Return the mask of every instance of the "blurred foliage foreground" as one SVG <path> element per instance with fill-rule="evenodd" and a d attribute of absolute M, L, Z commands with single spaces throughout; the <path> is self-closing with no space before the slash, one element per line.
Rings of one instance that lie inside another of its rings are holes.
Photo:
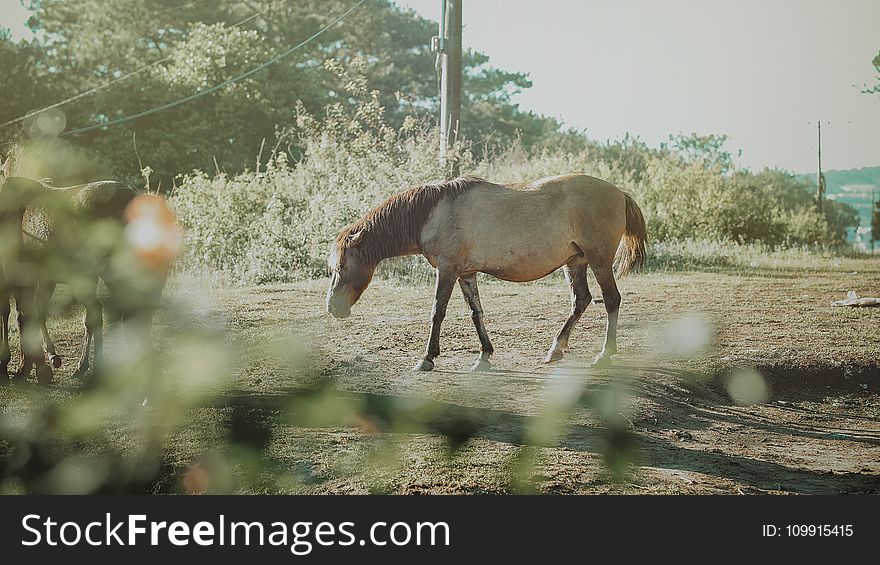
<path fill-rule="evenodd" d="M 397 437 L 429 434 L 439 440 L 431 444 L 439 457 L 451 460 L 468 456 L 468 443 L 491 428 L 508 425 L 496 411 L 476 408 L 489 390 L 474 390 L 474 401 L 454 404 L 407 395 L 382 394 L 345 390 L 309 361 L 312 348 L 297 337 L 284 337 L 248 347 L 232 338 L 225 320 L 219 320 L 216 308 L 205 304 L 205 294 L 197 281 L 177 279 L 161 306 L 149 301 L 144 307 L 157 314 L 156 350 L 145 348 L 143 340 L 130 340 L 112 323 L 109 329 L 106 361 L 81 382 L 67 377 L 48 387 L 18 385 L 0 389 L 0 493 L 252 493 L 301 492 L 316 481 L 311 456 L 290 455 L 311 449 L 312 433 L 323 429 L 358 435 L 361 450 L 329 445 L 336 476 L 364 478 L 372 493 L 388 492 L 387 477 L 408 464 Z M 594 415 L 597 450 L 602 453 L 611 479 L 628 479 L 637 445 L 628 415 L 628 375 L 622 369 L 603 372 L 604 382 L 588 384 L 581 371 L 552 371 L 543 393 L 535 401 L 535 415 L 509 431 L 509 442 L 521 447 L 495 471 L 507 481 L 508 492 L 533 492 L 544 448 L 562 444 L 576 412 L 586 410 Z M 155 268 L 150 260 L 165 241 L 146 226 L 132 228 L 129 220 L 124 230 L 115 233 L 113 247 L 89 229 L 82 231 L 101 243 L 111 262 Z M 712 341 L 712 329 L 698 319 L 671 330 L 658 354 L 688 357 Z M 290 388 L 266 393 L 238 389 L 245 364 L 287 376 Z M 766 401 L 760 378 L 748 375 L 733 382 L 744 403 Z M 117 299 L 105 299 L 112 322 Z M 133 279 L 150 272 L 134 268 Z M 92 239 L 86 237 L 77 243 L 90 246 Z M 133 280 L 130 293 L 138 289 Z"/>
<path fill-rule="evenodd" d="M 262 353 L 285 367 L 298 387 L 269 397 L 238 391 L 231 385 L 241 353 L 218 324 L 186 302 L 186 293 L 170 292 L 162 305 L 156 298 L 178 250 L 180 233 L 164 201 L 152 195 L 132 195 L 121 215 L 98 215 L 110 201 L 83 202 L 81 187 L 60 188 L 21 177 L 3 175 L 0 187 L 4 208 L 2 251 L 5 301 L 13 291 L 24 299 L 45 281 L 65 283 L 67 300 L 53 305 L 65 314 L 99 275 L 107 287 L 103 301 L 111 324 L 105 360 L 96 348 L 94 366 L 76 379 L 63 379 L 50 386 L 38 386 L 28 379 L 29 366 L 11 386 L 0 389 L 0 493 L 77 493 L 276 492 L 309 482 L 309 472 L 286 462 L 269 447 L 282 424 L 302 428 L 344 427 L 357 430 L 378 446 L 363 463 L 381 476 L 384 469 L 402 464 L 391 442 L 381 441 L 388 434 L 433 433 L 445 438 L 445 453 L 452 458 L 482 427 L 492 424 L 480 410 L 414 398 L 343 391 L 309 367 L 302 341 L 287 339 L 272 344 Z M 621 415 L 621 389 L 613 384 L 597 392 L 583 393 L 582 379 L 561 374 L 547 396 L 543 413 L 521 431 L 525 448 L 510 464 L 511 490 L 528 491 L 537 446 L 556 445 L 564 433 L 567 413 L 581 405 L 596 411 L 604 421 L 607 462 L 617 476 L 625 471 L 631 442 L 626 418 Z M 199 423 L 193 414 L 206 409 L 221 413 L 215 429 L 201 429 L 191 456 L 182 461 L 175 442 Z M 131 330 L 131 318 L 151 320 L 154 314 L 162 318 L 157 328 L 159 348 L 152 347 L 152 327 Z M 26 331 L 12 346 L 33 346 Z M 383 491 L 379 479 L 374 490 Z"/>
<path fill-rule="evenodd" d="M 180 492 L 293 492 L 315 480 L 308 468 L 291 463 L 273 445 L 284 425 L 305 429 L 342 428 L 359 431 L 371 448 L 366 455 L 343 455 L 339 474 L 369 473 L 374 492 L 385 492 L 384 471 L 405 465 L 391 438 L 394 434 L 439 433 L 447 456 L 456 458 L 467 441 L 493 422 L 487 412 L 416 398 L 346 392 L 306 363 L 308 348 L 299 340 L 277 342 L 256 363 L 281 360 L 296 386 L 270 397 L 237 391 L 232 381 L 246 355 L 210 315 L 201 312 L 179 293 L 170 293 L 161 306 L 153 297 L 156 266 L 141 249 L 173 249 L 155 213 L 143 220 L 99 221 L 76 214 L 75 226 L 42 266 L 62 257 L 71 298 L 78 300 L 78 278 L 84 288 L 109 265 L 112 279 L 121 280 L 104 300 L 111 323 L 136 305 L 147 318 L 158 313 L 157 349 L 151 348 L 145 334 L 117 338 L 118 329 L 110 325 L 106 361 L 77 387 L 11 387 L 0 392 L 0 491 L 9 493 Z M 185 232 L 178 275 L 221 274 L 239 282 L 270 282 L 324 274 L 327 245 L 342 226 L 399 189 L 446 175 L 435 159 L 437 130 L 413 117 L 397 128 L 387 123 L 381 101 L 362 72 L 328 63 L 329 68 L 349 77 L 346 87 L 356 107 L 332 103 L 318 116 L 299 106 L 296 127 L 279 133 L 305 149 L 296 162 L 280 142 L 253 170 L 234 175 L 194 172 L 179 179 L 169 197 L 170 206 Z M 562 172 L 581 171 L 605 178 L 632 192 L 645 212 L 655 246 L 653 264 L 675 269 L 701 254 L 713 258 L 740 245 L 806 248 L 840 243 L 850 210 L 829 205 L 818 214 L 807 185 L 783 171 L 748 172 L 734 169 L 719 137 L 674 138 L 669 145 L 653 150 L 636 140 L 532 151 L 515 142 L 477 156 L 463 141 L 454 148 L 464 170 L 493 180 L 527 181 Z M 611 371 L 609 384 L 585 393 L 582 375 L 554 374 L 538 417 L 529 420 L 513 441 L 523 446 L 500 473 L 509 478 L 510 492 L 529 492 L 541 447 L 556 445 L 565 435 L 571 412 L 587 408 L 598 417 L 606 462 L 613 477 L 623 477 L 631 467 L 634 441 L 626 414 L 626 378 Z M 38 170 L 41 157 L 62 155 L 65 163 L 76 164 L 78 154 L 61 140 L 27 146 L 16 155 L 23 171 Z M 728 382 L 746 404 L 765 400 L 766 387 L 760 375 L 745 373 Z M 416 258 L 390 264 L 404 278 L 422 274 L 423 262 Z M 19 245 L 15 224 L 3 249 L 8 257 Z M 177 448 L 183 436 L 194 437 L 183 452 Z M 7 269 L 28 282 L 27 270 Z M 219 417 L 199 418 L 206 410 Z M 80 257 L 91 267 L 81 271 Z M 142 173 L 149 184 L 149 166 Z"/>
<path fill-rule="evenodd" d="M 0 64 L 11 84 L 1 120 L 9 120 L 166 55 L 168 63 L 63 110 L 34 115 L 4 133 L 3 141 L 33 139 L 15 152 L 20 175 L 72 182 L 100 177 L 99 169 L 163 186 L 184 235 L 179 271 L 217 273 L 237 282 L 260 283 L 323 275 L 328 245 L 340 228 L 394 192 L 447 175 L 436 161 L 437 132 L 430 117 L 436 105 L 436 78 L 426 40 L 437 27 L 384 1 L 371 2 L 359 23 L 326 34 L 297 65 L 281 66 L 192 105 L 82 138 L 58 136 L 68 125 L 96 123 L 153 107 L 229 78 L 304 38 L 347 2 L 292 2 L 245 27 L 235 24 L 251 14 L 241 2 L 217 2 L 154 15 L 158 3 L 129 0 L 67 2 L 39 1 L 33 27 L 46 33 L 49 42 L 17 43 L 0 34 Z M 241 351 L 216 321 L 180 292 L 155 300 L 179 244 L 160 200 L 151 200 L 118 218 L 95 218 L 64 199 L 49 199 L 56 220 L 43 226 L 56 235 L 34 254 L 28 254 L 19 211 L 31 196 L 5 207 L 0 250 L 5 277 L 3 301 L 15 287 L 31 293 L 45 283 L 65 283 L 70 302 L 87 301 L 99 275 L 110 290 L 103 300 L 109 322 L 107 356 L 72 386 L 67 379 L 51 387 L 20 386 L 0 388 L 0 493 L 191 492 L 272 492 L 293 490 L 312 481 L 309 471 L 285 460 L 272 446 L 281 427 L 356 429 L 374 449 L 345 461 L 341 474 L 371 469 L 373 491 L 382 492 L 384 469 L 403 466 L 390 434 L 438 433 L 449 458 L 492 421 L 486 412 L 427 400 L 344 391 L 306 362 L 308 349 L 296 338 L 268 345 L 257 363 L 281 362 L 297 386 L 269 397 L 237 391 L 232 380 L 250 351 Z M 485 55 L 467 53 L 462 137 L 451 151 L 465 172 L 495 181 L 530 182 L 544 176 L 578 171 L 604 178 L 633 193 L 645 213 L 654 247 L 653 264 L 669 269 L 709 261 L 733 261 L 739 245 L 756 245 L 756 262 L 767 249 L 833 247 L 843 242 L 846 226 L 855 224 L 852 209 L 833 201 L 817 212 L 809 184 L 782 170 L 736 170 L 722 136 L 675 136 L 657 149 L 630 137 L 602 144 L 561 128 L 556 121 L 520 111 L 510 97 L 530 84 L 525 76 L 488 67 Z M 504 470 L 513 492 L 530 491 L 539 447 L 556 445 L 565 433 L 569 414 L 584 407 L 600 420 L 604 457 L 613 476 L 624 476 L 632 458 L 633 439 L 625 412 L 626 380 L 611 370 L 609 384 L 585 393 L 582 375 L 554 374 L 539 413 L 513 439 L 523 447 Z M 747 372 L 730 379 L 732 396 L 748 403 L 763 401 L 767 392 L 759 375 Z M 390 264 L 403 279 L 424 276 L 424 262 L 408 259 Z M 112 322 L 133 317 L 148 321 L 155 314 L 162 322 L 146 329 Z M 185 433 L 197 436 L 185 453 L 175 449 Z M 23 338 L 25 349 L 38 347 L 39 337 L 31 332 Z M 219 414 L 219 419 L 199 419 L 199 411 Z M 12 347 L 21 349 L 20 336 L 10 333 Z M 65 313 L 73 304 L 52 304 Z M 392 37 L 376 30 L 399 29 Z"/>
<path fill-rule="evenodd" d="M 468 457 L 462 447 L 488 427 L 499 424 L 488 411 L 414 397 L 354 392 L 339 389 L 331 379 L 317 379 L 299 353 L 299 343 L 279 341 L 277 351 L 286 351 L 285 362 L 291 375 L 313 377 L 309 384 L 269 396 L 233 390 L 230 373 L 237 351 L 217 335 L 179 319 L 170 336 L 178 345 L 157 357 L 146 358 L 130 350 L 116 349 L 99 382 L 72 392 L 38 388 L 5 390 L 0 417 L 0 491 L 4 494 L 47 493 L 79 494 L 100 493 L 262 493 L 297 492 L 315 481 L 309 459 L 293 461 L 279 451 L 277 442 L 290 426 L 301 430 L 294 439 L 285 436 L 286 449 L 308 449 L 308 430 L 350 430 L 360 435 L 366 449 L 334 454 L 334 475 L 361 478 L 373 493 L 388 492 L 384 479 L 406 465 L 395 436 L 431 433 L 442 440 L 434 444 L 440 458 Z M 523 446 L 498 473 L 509 478 L 509 492 L 531 492 L 539 461 L 539 448 L 557 446 L 565 436 L 569 413 L 582 407 L 594 411 L 602 419 L 598 431 L 605 460 L 615 479 L 627 476 L 634 442 L 622 406 L 627 394 L 617 381 L 586 393 L 582 376 L 558 374 L 540 413 L 521 429 L 512 431 L 512 443 Z M 197 414 L 205 410 L 221 414 L 210 429 L 192 429 L 205 423 Z M 187 437 L 186 449 L 178 450 L 181 437 Z M 148 391 L 149 402 L 142 406 L 143 391 Z M 167 319 L 175 319 L 169 308 Z"/>
<path fill-rule="evenodd" d="M 62 360 L 54 355 L 50 332 L 44 330 L 50 300 L 57 283 L 66 284 L 68 303 L 57 305 L 64 309 L 80 304 L 86 307 L 85 328 L 80 330 L 82 355 L 77 376 L 81 379 L 81 394 L 64 410 L 103 418 L 103 410 L 121 400 L 117 393 L 151 398 L 160 364 L 151 339 L 151 319 L 158 309 L 164 282 L 180 247 L 180 231 L 166 203 L 157 195 L 141 194 L 112 180 L 70 187 L 54 187 L 48 182 L 17 176 L 14 160 L 7 160 L 0 175 L 0 298 L 3 302 L 3 325 L 0 370 L 2 385 L 12 384 L 16 390 L 4 399 L 0 427 L 0 449 L 3 453 L 0 474 L 30 473 L 36 467 L 46 470 L 44 458 L 61 446 L 52 430 L 58 425 L 75 438 L 95 432 L 95 428 L 74 417 L 72 421 L 53 409 L 52 388 L 35 389 L 29 379 L 35 371 L 39 385 L 50 385 L 53 377 L 50 362 Z M 124 342 L 103 365 L 103 311 L 96 299 L 99 277 L 109 291 L 103 302 L 110 320 L 121 320 L 125 328 Z M 8 308 L 14 296 L 17 314 L 11 321 Z M 16 368 L 11 359 L 14 348 L 20 353 Z M 90 363 L 90 345 L 94 344 L 94 363 Z M 20 401 L 30 405 L 22 412 L 18 411 Z"/>

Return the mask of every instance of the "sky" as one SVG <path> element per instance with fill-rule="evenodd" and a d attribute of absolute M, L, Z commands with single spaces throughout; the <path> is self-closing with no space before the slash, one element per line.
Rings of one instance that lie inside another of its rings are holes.
<path fill-rule="evenodd" d="M 861 94 L 862 87 L 880 82 L 871 61 L 880 51 L 880 0 L 506 0 L 463 0 L 463 44 L 489 55 L 491 64 L 500 68 L 528 73 L 535 86 L 515 98 L 522 108 L 552 116 L 598 140 L 616 139 L 628 132 L 655 146 L 674 133 L 727 134 L 729 151 L 743 151 L 737 163 L 750 168 L 777 167 L 799 172 L 816 170 L 816 120 L 822 120 L 823 169 L 843 169 L 880 165 L 880 95 Z M 441 0 L 397 0 L 397 4 L 435 21 L 439 19 Z"/>
<path fill-rule="evenodd" d="M 565 125 L 585 130 L 590 139 L 618 139 L 628 132 L 655 146 L 674 133 L 728 134 L 728 150 L 741 153 L 737 163 L 751 168 L 778 167 L 805 173 L 816 170 L 816 121 L 822 120 L 824 169 L 843 169 L 880 165 L 880 95 L 861 94 L 862 87 L 880 82 L 871 61 L 880 49 L 880 0 L 463 0 L 463 45 L 485 52 L 496 67 L 528 73 L 534 86 L 515 98 L 522 108 L 560 119 Z M 18 0 L 0 0 L 0 26 L 11 28 L 14 38 L 31 37 L 23 23 L 29 15 Z M 397 4 L 435 21 L 439 19 L 441 0 L 397 0 Z"/>
<path fill-rule="evenodd" d="M 32 38 L 32 34 L 25 24 L 30 14 L 23 6 L 19 0 L 0 0 L 0 27 L 10 29 L 15 40 Z"/>

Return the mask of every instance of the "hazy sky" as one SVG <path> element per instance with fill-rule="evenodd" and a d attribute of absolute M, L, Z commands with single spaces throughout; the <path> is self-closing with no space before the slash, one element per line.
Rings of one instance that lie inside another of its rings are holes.
<path fill-rule="evenodd" d="M 19 0 L 0 0 L 0 27 L 11 29 L 14 39 L 28 38 L 32 35 L 30 31 L 26 26 L 25 23 L 30 13 L 24 8 Z"/>
<path fill-rule="evenodd" d="M 516 99 L 522 107 L 562 119 L 568 125 L 584 128 L 591 138 L 603 140 L 631 132 L 654 146 L 676 132 L 718 133 L 730 135 L 729 149 L 743 151 L 739 163 L 754 168 L 777 166 L 805 173 L 816 168 L 816 119 L 823 120 L 823 164 L 827 169 L 880 165 L 880 95 L 862 95 L 860 87 L 878 80 L 871 61 L 880 49 L 880 0 L 506 0 L 463 0 L 464 45 L 487 53 L 495 66 L 529 73 L 535 85 Z M 399 5 L 413 8 L 424 17 L 439 20 L 441 0 L 397 0 Z"/>
<path fill-rule="evenodd" d="M 487 53 L 495 66 L 529 73 L 535 85 L 517 98 L 522 107 L 559 118 L 568 125 L 584 129 L 591 138 L 605 140 L 631 132 L 654 146 L 676 132 L 718 133 L 730 135 L 729 150 L 742 150 L 741 164 L 754 168 L 777 166 L 800 172 L 815 170 L 816 119 L 823 120 L 823 162 L 827 169 L 880 165 L 880 95 L 861 94 L 860 87 L 877 82 L 871 60 L 880 50 L 880 0 L 463 0 L 464 45 Z M 17 0 L 0 0 L 0 26 L 12 28 L 15 37 L 30 36 L 22 23 L 28 15 Z M 438 20 L 441 0 L 398 0 L 397 4 L 413 8 L 424 17 Z"/>

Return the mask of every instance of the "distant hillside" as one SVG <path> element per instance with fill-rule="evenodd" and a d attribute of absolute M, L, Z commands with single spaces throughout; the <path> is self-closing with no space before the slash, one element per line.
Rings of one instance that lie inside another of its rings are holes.
<path fill-rule="evenodd" d="M 875 188 L 880 189 L 880 166 L 875 167 L 865 167 L 857 169 L 843 170 L 833 170 L 825 173 L 826 185 L 829 194 L 832 193 L 843 192 L 842 187 L 856 185 L 873 185 Z"/>
<path fill-rule="evenodd" d="M 859 215 L 860 226 L 867 227 L 871 225 L 871 207 L 872 191 L 876 193 L 876 198 L 880 201 L 880 166 L 843 170 L 833 170 L 825 171 L 827 198 L 844 202 L 856 209 Z M 815 187 L 816 173 L 806 173 L 799 176 L 809 180 Z"/>

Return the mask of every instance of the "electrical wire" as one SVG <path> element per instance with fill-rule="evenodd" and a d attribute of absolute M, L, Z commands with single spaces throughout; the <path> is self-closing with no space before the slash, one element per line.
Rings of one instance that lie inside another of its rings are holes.
<path fill-rule="evenodd" d="M 20 122 L 45 111 L 60 107 L 89 96 L 119 83 L 146 70 L 170 60 L 173 57 L 169 55 L 152 62 L 144 65 L 132 71 L 96 87 L 90 88 L 70 97 L 40 109 L 27 112 L 26 114 L 0 124 L 0 129 Z M 232 28 L 239 27 L 277 7 L 273 5 L 262 11 L 254 14 L 232 25 Z M 173 9 L 186 9 L 204 1 L 205 0 L 194 0 L 194 1 Z M 170 8 L 156 13 L 159 14 L 170 11 Z M 291 0 L 282 0 L 282 6 Z"/>
<path fill-rule="evenodd" d="M 340 22 L 367 0 L 359 0 L 344 13 L 300 43 L 256 67 L 246 72 L 222 82 L 212 87 L 183 98 L 170 102 L 154 108 L 126 116 L 61 133 L 60 137 L 76 135 L 135 120 L 176 107 L 217 91 L 251 76 L 280 61 L 306 45 Z"/>

